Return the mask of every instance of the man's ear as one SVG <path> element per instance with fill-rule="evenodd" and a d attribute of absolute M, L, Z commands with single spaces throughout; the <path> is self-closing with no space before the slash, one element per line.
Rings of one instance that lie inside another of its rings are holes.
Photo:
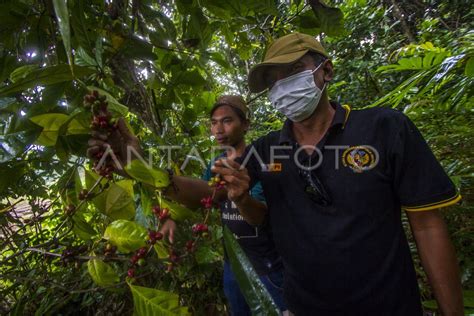
<path fill-rule="evenodd" d="M 250 126 L 250 121 L 248 120 L 247 119 L 244 123 L 244 131 L 245 135 L 249 130 Z"/>
<path fill-rule="evenodd" d="M 334 70 L 332 61 L 330 59 L 326 59 L 328 60 L 325 60 L 322 67 L 324 71 L 324 80 L 325 82 L 329 82 L 333 79 L 334 75 Z"/>

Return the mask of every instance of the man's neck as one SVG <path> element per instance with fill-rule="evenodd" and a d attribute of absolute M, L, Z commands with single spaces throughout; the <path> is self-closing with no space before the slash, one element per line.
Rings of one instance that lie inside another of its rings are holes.
<path fill-rule="evenodd" d="M 296 141 L 301 145 L 316 145 L 323 137 L 326 132 L 330 126 L 334 117 L 335 109 L 332 107 L 326 94 L 322 98 L 315 111 L 309 118 L 301 122 L 294 122 L 292 125 L 292 130 Z"/>
<path fill-rule="evenodd" d="M 233 150 L 231 149 L 227 149 L 226 151 L 226 155 L 228 159 L 230 159 L 234 160 L 234 159 L 243 155 L 245 151 L 246 145 L 245 141 L 243 138 L 242 141 L 237 144 L 234 147 L 233 145 Z"/>

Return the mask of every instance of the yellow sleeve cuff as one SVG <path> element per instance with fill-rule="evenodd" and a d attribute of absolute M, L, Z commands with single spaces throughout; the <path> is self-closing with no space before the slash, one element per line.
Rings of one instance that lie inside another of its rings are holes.
<path fill-rule="evenodd" d="M 460 194 L 456 194 L 456 195 L 448 199 L 441 201 L 424 205 L 416 206 L 402 206 L 403 209 L 407 211 L 427 211 L 449 206 L 458 203 L 462 198 Z"/>

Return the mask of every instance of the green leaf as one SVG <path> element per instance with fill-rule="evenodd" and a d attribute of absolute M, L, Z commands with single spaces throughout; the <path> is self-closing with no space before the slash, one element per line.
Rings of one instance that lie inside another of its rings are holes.
<path fill-rule="evenodd" d="M 211 53 L 210 54 L 210 58 L 219 65 L 225 69 L 230 69 L 231 67 L 230 63 L 226 60 L 223 54 L 217 52 L 213 52 Z"/>
<path fill-rule="evenodd" d="M 94 27 L 95 18 L 93 14 L 91 14 L 91 7 L 87 4 L 85 0 L 77 0 L 72 2 L 72 12 L 75 12 L 70 17 L 71 26 L 73 30 L 74 34 L 73 40 L 77 43 L 77 46 L 83 47 L 90 56 L 93 52 L 92 45 L 91 45 L 95 38 L 96 37 L 100 38 L 99 34 Z M 76 65 L 77 63 L 77 51 L 76 53 Z"/>
<path fill-rule="evenodd" d="M 276 2 L 272 0 L 262 0 L 258 1 L 252 0 L 240 0 L 242 1 L 237 1 L 241 4 L 243 11 L 242 13 L 247 13 L 245 12 L 249 10 L 251 11 L 255 14 L 261 14 L 276 15 L 278 14 L 278 10 L 276 6 Z"/>
<path fill-rule="evenodd" d="M 96 284 L 102 287 L 109 287 L 114 285 L 118 283 L 120 279 L 118 275 L 112 266 L 106 263 L 99 259 L 90 259 L 87 264 L 89 274 L 93 280 Z"/>
<path fill-rule="evenodd" d="M 184 73 L 180 72 L 175 76 L 177 77 L 174 82 L 176 84 L 181 84 L 188 85 L 196 87 L 197 86 L 204 86 L 207 82 L 205 78 L 201 75 L 197 69 Z"/>
<path fill-rule="evenodd" d="M 144 40 L 137 37 L 127 37 L 127 38 L 124 44 L 121 48 L 121 52 L 126 56 L 135 59 L 151 60 L 155 60 L 157 56 L 153 52 L 153 45 L 149 43 Z"/>
<path fill-rule="evenodd" d="M 308 10 L 303 13 L 302 13 L 297 17 L 295 19 L 295 24 L 299 27 L 299 31 L 304 32 L 310 34 L 316 34 L 320 33 L 321 22 L 315 16 L 314 12 L 312 10 Z"/>
<path fill-rule="evenodd" d="M 50 112 L 54 108 L 58 106 L 58 102 L 64 94 L 66 87 L 69 83 L 67 82 L 63 82 L 46 86 L 42 92 L 41 98 L 41 102 L 34 104 L 27 114 L 30 117 Z"/>
<path fill-rule="evenodd" d="M 474 78 L 474 57 L 470 57 L 467 61 L 465 67 L 465 74 L 467 77 Z"/>
<path fill-rule="evenodd" d="M 64 189 L 61 194 L 61 198 L 64 206 L 67 206 L 71 204 L 75 206 L 79 205 L 79 198 L 78 200 L 79 193 L 82 189 L 82 184 L 79 173 L 76 166 L 73 166 L 69 169 L 68 169 L 58 181 L 58 188 Z M 85 209 L 85 205 L 83 204 L 80 209 L 75 212 L 77 213 Z"/>
<path fill-rule="evenodd" d="M 154 246 L 154 249 L 159 259 L 165 259 L 169 257 L 169 252 L 167 248 L 164 245 L 162 241 L 157 241 Z"/>
<path fill-rule="evenodd" d="M 41 128 L 31 122 L 25 118 L 20 118 L 15 114 L 10 114 L 6 115 L 0 115 L 0 163 L 8 161 L 21 154 L 37 139 L 41 132 Z M 12 110 L 16 104 L 12 104 Z"/>
<path fill-rule="evenodd" d="M 423 307 L 428 308 L 426 309 L 435 310 L 435 312 L 438 308 L 438 305 L 436 301 L 434 300 L 431 300 L 427 301 L 423 301 L 422 303 Z"/>
<path fill-rule="evenodd" d="M 320 24 L 321 30 L 324 33 L 329 36 L 338 36 L 343 35 L 345 31 L 344 24 L 344 16 L 343 12 L 339 9 L 322 4 L 318 1 L 313 1 L 318 3 L 312 6 L 313 11 Z"/>
<path fill-rule="evenodd" d="M 9 74 L 14 70 L 17 65 L 18 62 L 14 56 L 11 56 L 5 55 L 0 57 L 0 82 L 2 82 L 9 77 Z M 0 17 L 1 19 L 1 14 Z"/>
<path fill-rule="evenodd" d="M 465 290 L 464 289 L 463 294 L 464 307 L 470 308 L 474 308 L 474 291 L 470 290 Z"/>
<path fill-rule="evenodd" d="M 30 72 L 25 77 L 14 83 L 0 88 L 0 97 L 5 96 L 31 88 L 43 85 L 48 85 L 67 81 L 71 81 L 74 79 L 68 65 L 62 64 L 37 69 Z M 83 77 L 94 73 L 94 69 L 78 66 L 74 66 L 74 73 L 77 78 Z"/>
<path fill-rule="evenodd" d="M 97 233 L 94 229 L 85 219 L 83 215 L 79 213 L 75 213 L 73 217 L 72 218 L 74 224 L 73 228 L 73 232 L 80 238 L 86 241 L 90 240 L 92 238 L 97 235 Z"/>
<path fill-rule="evenodd" d="M 72 54 L 71 43 L 70 25 L 69 18 L 69 14 L 67 6 L 67 0 L 53 0 L 53 4 L 61 35 L 61 36 L 65 49 L 68 59 L 71 71 L 74 77 L 74 72 L 73 65 L 74 63 Z"/>
<path fill-rule="evenodd" d="M 90 130 L 89 126 L 86 126 L 81 122 L 75 119 L 71 119 L 68 115 L 60 113 L 49 113 L 35 116 L 30 118 L 31 121 L 37 125 L 41 126 L 43 129 L 41 133 L 36 141 L 39 145 L 46 146 L 55 146 L 61 128 L 64 124 L 68 124 L 67 125 L 66 135 L 89 134 Z"/>
<path fill-rule="evenodd" d="M 113 219 L 130 219 L 134 217 L 135 213 L 135 209 L 133 197 L 133 180 L 122 180 L 116 183 L 112 183 L 107 191 L 106 201 L 105 208 L 105 214 Z"/>
<path fill-rule="evenodd" d="M 76 119 L 75 118 L 70 120 L 67 126 L 66 135 L 91 134 L 90 133 L 90 128 L 87 123 L 89 122 L 87 121 Z"/>
<path fill-rule="evenodd" d="M 191 219 L 196 218 L 197 214 L 191 210 L 177 203 L 168 200 L 162 199 L 161 198 L 160 204 L 161 208 L 168 208 L 172 219 L 178 221 L 182 221 L 186 219 Z"/>
<path fill-rule="evenodd" d="M 43 129 L 41 133 L 36 141 L 39 145 L 46 146 L 54 146 L 56 143 L 58 135 L 59 128 L 68 120 L 68 115 L 60 113 L 50 113 L 48 114 L 44 114 L 29 118 L 32 122 L 42 127 Z"/>
<path fill-rule="evenodd" d="M 168 35 L 170 40 L 173 41 L 175 41 L 177 32 L 176 28 L 172 20 L 167 16 L 161 12 L 157 10 L 158 18 L 163 25 L 165 30 Z"/>
<path fill-rule="evenodd" d="M 230 230 L 226 227 L 224 227 L 224 243 L 231 267 L 241 291 L 245 298 L 250 308 L 253 315 L 280 315 L 280 311 L 258 276 L 247 257 Z"/>
<path fill-rule="evenodd" d="M 213 30 L 210 26 L 209 21 L 200 8 L 192 7 L 190 11 L 189 19 L 187 19 L 187 23 L 183 26 L 183 42 L 186 47 L 190 48 L 194 48 L 199 46 L 202 48 L 206 48 L 209 42 L 212 38 Z"/>
<path fill-rule="evenodd" d="M 155 220 L 155 218 L 152 212 L 153 203 L 152 198 L 154 194 L 153 190 L 149 190 L 149 188 L 141 185 L 140 192 L 140 203 L 136 210 L 135 216 L 134 220 L 141 225 L 149 229 L 153 229 Z"/>
<path fill-rule="evenodd" d="M 88 54 L 84 48 L 80 47 L 76 50 L 75 57 L 75 64 L 81 66 L 88 66 L 95 67 L 98 65 L 95 59 L 93 58 Z"/>
<path fill-rule="evenodd" d="M 105 211 L 106 206 L 107 190 L 105 190 L 101 192 L 100 191 L 99 187 L 98 186 L 91 192 L 93 195 L 92 202 L 99 212 L 104 213 Z M 86 188 L 89 192 L 98 180 L 101 177 L 94 172 L 89 170 L 85 170 L 85 178 Z M 101 180 L 101 185 L 104 185 L 108 182 L 105 178 Z"/>
<path fill-rule="evenodd" d="M 235 15 L 235 11 L 233 6 L 230 6 L 227 0 L 202 0 L 201 3 L 208 10 L 217 17 L 219 17 L 223 19 L 230 19 Z"/>
<path fill-rule="evenodd" d="M 19 104 L 15 98 L 1 98 L 0 101 L 0 113 L 3 112 L 5 112 L 16 113 L 19 109 L 20 104 Z"/>
<path fill-rule="evenodd" d="M 211 248 L 207 246 L 199 246 L 196 251 L 195 253 L 195 257 L 198 264 L 207 264 L 219 261 L 222 259 L 220 255 Z"/>
<path fill-rule="evenodd" d="M 10 186 L 15 185 L 20 178 L 27 172 L 26 166 L 26 162 L 22 161 L 17 163 L 11 163 L 14 164 L 9 166 L 7 165 L 0 165 L 0 194 Z"/>
<path fill-rule="evenodd" d="M 136 286 L 129 284 L 133 296 L 134 304 L 134 311 L 136 315 L 143 316 L 151 316 L 160 315 L 164 316 L 189 315 L 188 308 L 179 306 L 179 296 L 175 293 L 163 291 L 155 289 L 138 286 Z"/>
<path fill-rule="evenodd" d="M 19 67 L 12 71 L 9 77 L 10 81 L 12 81 L 14 83 L 25 78 L 30 72 L 39 68 L 38 65 L 34 64 L 30 64 L 28 65 L 24 65 Z"/>
<path fill-rule="evenodd" d="M 136 180 L 146 184 L 152 185 L 153 187 L 160 188 L 165 188 L 170 184 L 169 180 L 169 176 L 167 172 L 161 169 L 156 169 L 145 163 L 139 159 L 136 159 L 126 166 L 125 165 L 125 170 L 129 176 Z"/>
<path fill-rule="evenodd" d="M 127 253 L 134 251 L 146 245 L 145 239 L 147 235 L 146 229 L 134 222 L 126 220 L 116 220 L 109 225 L 106 229 L 104 234 L 104 238 L 108 240 L 114 245 L 117 246 L 118 250 L 122 252 Z"/>
<path fill-rule="evenodd" d="M 213 106 L 215 102 L 216 98 L 216 94 L 212 92 L 211 92 L 206 91 L 202 92 L 200 96 L 196 98 L 194 98 L 193 102 L 196 108 L 196 110 L 201 112 L 202 113 L 209 113 Z"/>

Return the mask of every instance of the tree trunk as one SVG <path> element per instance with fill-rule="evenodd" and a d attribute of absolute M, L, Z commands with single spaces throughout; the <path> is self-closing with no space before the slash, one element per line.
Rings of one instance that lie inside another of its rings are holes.
<path fill-rule="evenodd" d="M 396 0 L 391 0 L 393 16 L 400 21 L 401 27 L 403 32 L 409 41 L 411 43 L 415 43 L 416 39 L 411 30 L 405 18 L 404 14 L 400 8 Z"/>

